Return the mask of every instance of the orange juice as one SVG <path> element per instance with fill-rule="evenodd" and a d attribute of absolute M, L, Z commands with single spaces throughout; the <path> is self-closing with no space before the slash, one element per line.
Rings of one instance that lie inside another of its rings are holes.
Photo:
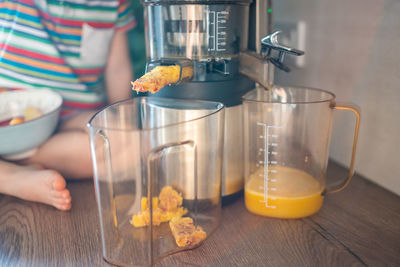
<path fill-rule="evenodd" d="M 323 197 L 321 194 L 323 189 L 321 184 L 309 174 L 301 170 L 297 169 L 280 166 L 270 166 L 268 168 L 268 182 L 265 184 L 264 169 L 261 168 L 251 175 L 245 186 L 245 204 L 247 209 L 253 213 L 265 216 L 280 218 L 299 218 L 308 216 L 317 212 L 322 207 Z"/>

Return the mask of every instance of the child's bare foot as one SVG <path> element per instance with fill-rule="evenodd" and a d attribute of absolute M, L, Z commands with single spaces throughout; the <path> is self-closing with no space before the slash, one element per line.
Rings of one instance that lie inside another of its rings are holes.
<path fill-rule="evenodd" d="M 25 200 L 44 203 L 53 206 L 58 209 L 63 210 L 69 210 L 71 207 L 71 198 L 70 193 L 66 187 L 66 183 L 63 177 L 58 172 L 51 170 L 46 170 L 42 169 L 38 166 L 22 166 L 0 160 L 0 193 L 14 196 Z"/>

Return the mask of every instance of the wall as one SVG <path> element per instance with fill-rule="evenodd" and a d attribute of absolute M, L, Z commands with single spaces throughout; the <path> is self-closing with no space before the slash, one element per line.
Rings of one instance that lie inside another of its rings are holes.
<path fill-rule="evenodd" d="M 356 158 L 356 172 L 376 183 L 400 195 L 400 33 L 400 0 L 306 0 L 302 1 L 294 0 L 275 0 L 274 5 L 274 15 L 275 25 L 291 23 L 302 21 L 306 22 L 305 63 L 303 67 L 293 69 L 291 73 L 276 72 L 275 83 L 286 85 L 299 85 L 325 89 L 335 93 L 339 102 L 351 102 L 357 104 L 361 109 L 361 124 L 358 148 Z M 335 117 L 331 143 L 330 158 L 348 167 L 350 159 L 354 120 L 351 114 L 337 110 Z"/>

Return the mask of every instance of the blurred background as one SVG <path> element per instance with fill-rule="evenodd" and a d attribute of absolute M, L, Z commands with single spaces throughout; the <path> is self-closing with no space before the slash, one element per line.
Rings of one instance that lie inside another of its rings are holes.
<path fill-rule="evenodd" d="M 143 11 L 143 7 L 140 0 L 131 0 L 132 5 L 137 24 L 135 28 L 128 32 L 130 44 L 130 51 L 132 59 L 134 71 L 134 77 L 137 78 L 143 75 L 145 70 L 146 58 L 145 45 L 144 26 Z"/>
<path fill-rule="evenodd" d="M 292 72 L 288 74 L 280 71 L 275 71 L 275 84 L 305 86 L 328 90 L 336 94 L 338 102 L 351 102 L 361 107 L 361 126 L 355 168 L 357 173 L 395 193 L 400 195 L 400 109 L 400 0 L 337 0 L 333 1 L 323 0 L 275 0 L 273 8 L 275 28 L 285 31 L 282 42 L 305 51 L 305 56 L 295 59 L 287 59 L 287 63 L 292 67 Z M 344 166 L 349 166 L 353 137 L 354 117 L 343 111 L 336 111 L 331 143 L 330 158 Z M 136 78 L 144 74 L 145 60 L 145 45 L 143 27 L 143 9 L 139 0 L 132 0 L 138 25 L 130 33 L 130 45 Z"/>

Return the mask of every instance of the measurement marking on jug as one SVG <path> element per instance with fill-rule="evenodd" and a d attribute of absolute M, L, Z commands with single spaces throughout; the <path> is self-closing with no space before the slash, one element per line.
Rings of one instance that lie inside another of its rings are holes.
<path fill-rule="evenodd" d="M 215 51 L 215 11 L 208 11 L 209 26 L 208 33 L 208 38 L 209 46 L 208 50 L 211 51 Z"/>
<path fill-rule="evenodd" d="M 268 202 L 271 200 L 276 200 L 276 196 L 269 196 L 269 191 L 277 191 L 277 188 L 272 184 L 277 182 L 276 178 L 270 177 L 270 173 L 274 174 L 278 173 L 276 169 L 269 169 L 269 165 L 278 165 L 278 161 L 270 159 L 270 157 L 279 155 L 276 151 L 269 151 L 269 147 L 277 148 L 279 144 L 275 141 L 270 143 L 270 139 L 276 139 L 279 137 L 278 134 L 270 133 L 270 130 L 275 129 L 279 129 L 283 126 L 273 126 L 258 122 L 257 125 L 263 127 L 264 134 L 259 136 L 259 138 L 264 140 L 264 147 L 259 149 L 260 152 L 264 152 L 264 159 L 259 161 L 260 166 L 262 163 L 264 167 L 264 173 L 259 175 L 264 177 L 264 198 L 263 202 L 265 202 L 265 207 L 270 208 L 276 208 L 276 206 Z"/>
<path fill-rule="evenodd" d="M 226 31 L 227 27 L 226 25 L 228 20 L 229 12 L 225 10 L 223 11 L 212 11 L 208 10 L 209 27 L 208 36 L 209 46 L 208 51 L 216 51 L 221 52 L 226 51 L 226 46 L 227 44 L 226 39 L 227 35 Z"/>

